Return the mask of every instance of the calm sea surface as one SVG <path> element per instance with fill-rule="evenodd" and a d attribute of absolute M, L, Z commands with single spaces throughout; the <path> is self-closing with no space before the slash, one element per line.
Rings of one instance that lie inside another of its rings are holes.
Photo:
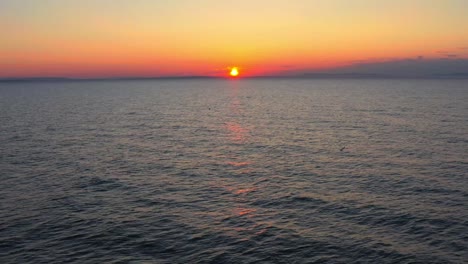
<path fill-rule="evenodd" d="M 261 80 L 190 80 L 6 83 L 0 85 L 0 263 L 7 263 L 468 263 L 468 80 L 323 80 L 265 79 Z"/>

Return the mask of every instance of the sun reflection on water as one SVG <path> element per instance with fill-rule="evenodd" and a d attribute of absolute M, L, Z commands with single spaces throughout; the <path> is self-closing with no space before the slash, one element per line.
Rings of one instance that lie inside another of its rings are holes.
<path fill-rule="evenodd" d="M 221 181 L 215 184 L 215 188 L 222 188 L 222 197 L 230 206 L 220 209 L 219 213 L 222 214 L 223 232 L 228 235 L 236 236 L 240 239 L 248 239 L 253 236 L 266 232 L 263 225 L 257 222 L 262 217 L 259 213 L 257 208 L 250 206 L 259 188 L 256 184 L 255 176 L 255 163 L 251 155 L 251 131 L 253 128 L 247 121 L 249 120 L 245 110 L 246 106 L 242 96 L 240 96 L 241 90 L 238 83 L 233 83 L 228 95 L 225 114 L 221 130 L 225 139 L 224 144 L 226 144 L 220 165 L 223 166 L 226 177 Z"/>
<path fill-rule="evenodd" d="M 235 143 L 244 142 L 247 140 L 248 133 L 248 130 L 243 127 L 239 124 L 234 122 L 227 122 L 225 126 L 229 133 L 229 139 Z"/>
<path fill-rule="evenodd" d="M 245 216 L 252 217 L 252 215 L 250 215 L 258 210 L 250 208 L 244 208 L 240 207 L 235 209 L 235 213 L 239 216 Z"/>
<path fill-rule="evenodd" d="M 229 161 L 228 160 L 227 164 L 232 166 L 235 167 L 244 167 L 249 165 L 253 162 L 247 161 L 243 162 Z"/>

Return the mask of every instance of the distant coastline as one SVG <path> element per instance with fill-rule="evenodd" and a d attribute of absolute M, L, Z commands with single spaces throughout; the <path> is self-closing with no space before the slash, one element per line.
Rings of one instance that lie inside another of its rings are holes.
<path fill-rule="evenodd" d="M 169 80 L 192 79 L 219 79 L 222 77 L 202 76 L 163 76 L 159 77 L 114 77 L 92 78 L 79 78 L 57 77 L 36 77 L 14 78 L 0 78 L 0 82 L 52 82 L 75 81 L 123 81 L 146 80 Z"/>

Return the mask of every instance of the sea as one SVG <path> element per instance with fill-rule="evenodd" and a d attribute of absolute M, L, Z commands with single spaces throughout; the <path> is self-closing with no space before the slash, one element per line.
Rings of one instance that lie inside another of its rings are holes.
<path fill-rule="evenodd" d="M 468 80 L 412 79 L 192 79 L 5 82 L 0 84 L 0 263 L 330 263 L 468 263 Z"/>

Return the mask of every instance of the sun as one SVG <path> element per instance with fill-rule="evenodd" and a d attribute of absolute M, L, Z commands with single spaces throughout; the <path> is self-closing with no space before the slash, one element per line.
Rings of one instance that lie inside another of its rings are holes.
<path fill-rule="evenodd" d="M 237 77 L 239 75 L 239 71 L 237 67 L 233 67 L 232 69 L 231 67 L 230 73 L 229 73 L 231 77 Z"/>

